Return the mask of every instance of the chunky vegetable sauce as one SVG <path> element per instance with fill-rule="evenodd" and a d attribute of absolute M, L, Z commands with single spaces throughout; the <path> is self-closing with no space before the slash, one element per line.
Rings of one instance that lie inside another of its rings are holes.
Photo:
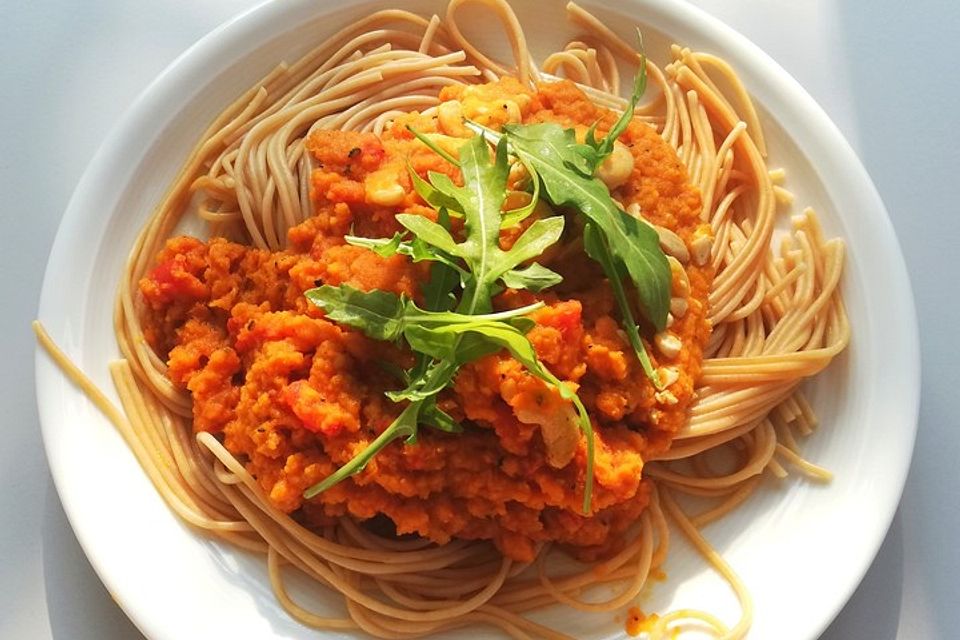
<path fill-rule="evenodd" d="M 383 393 L 403 386 L 392 371 L 412 366 L 413 353 L 329 321 L 302 294 L 321 283 L 384 290 L 419 299 L 429 266 L 400 255 L 384 258 L 369 249 L 345 244 L 344 234 L 384 238 L 402 230 L 394 218 L 400 212 L 436 217 L 414 191 L 408 171 L 445 173 L 460 184 L 459 170 L 415 138 L 406 125 L 427 133 L 434 143 L 454 155 L 471 132 L 462 126 L 461 115 L 495 129 L 507 122 L 557 122 L 583 133 L 597 120 L 599 133 L 610 127 L 616 114 L 595 106 L 571 83 L 544 84 L 534 92 L 509 79 L 488 85 L 445 87 L 437 118 L 414 113 L 400 117 L 382 134 L 317 131 L 306 142 L 314 160 L 311 189 L 316 215 L 288 232 L 289 249 L 275 253 L 215 238 L 206 242 L 185 236 L 169 240 L 154 268 L 141 282 L 146 340 L 167 362 L 170 381 L 193 394 L 194 429 L 221 435 L 226 447 L 243 462 L 278 508 L 315 528 L 345 515 L 360 520 L 387 518 L 397 534 L 417 534 L 443 544 L 453 538 L 491 540 L 506 556 L 531 561 L 540 542 L 555 541 L 588 556 L 610 552 L 647 504 L 649 492 L 641 473 L 645 458 L 668 449 L 673 436 L 684 424 L 709 329 L 704 315 L 710 269 L 692 266 L 674 274 L 674 295 L 686 299 L 684 316 L 674 318 L 669 330 L 682 345 L 676 355 L 649 348 L 655 366 L 670 371 L 668 388 L 659 394 L 643 373 L 620 324 L 615 301 L 599 267 L 585 255 L 576 211 L 550 212 L 543 203 L 520 226 L 500 232 L 504 250 L 540 215 L 567 215 L 563 239 L 536 260 L 563 276 L 563 282 L 543 293 L 506 289 L 493 300 L 498 311 L 541 300 L 547 305 L 531 314 L 536 325 L 528 335 L 542 363 L 556 376 L 574 386 L 590 413 L 596 435 L 595 484 L 591 516 L 580 513 L 585 458 L 583 435 L 560 427 L 571 415 L 568 403 L 504 352 L 464 365 L 452 387 L 442 392 L 438 405 L 467 428 L 460 435 L 421 429 L 416 443 L 394 442 L 369 463 L 365 470 L 307 501 L 302 494 L 366 447 L 403 409 Z M 689 244 L 699 224 L 700 196 L 673 150 L 649 127 L 635 120 L 620 138 L 635 160 L 628 179 L 612 193 L 625 207 L 636 202 L 645 220 L 672 230 Z M 523 181 L 519 165 L 510 180 Z"/>

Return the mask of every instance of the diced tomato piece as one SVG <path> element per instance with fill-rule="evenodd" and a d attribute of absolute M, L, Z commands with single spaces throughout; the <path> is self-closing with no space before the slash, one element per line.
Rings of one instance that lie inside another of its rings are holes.
<path fill-rule="evenodd" d="M 363 157 L 362 165 L 369 170 L 379 167 L 385 155 L 385 151 L 379 139 L 375 138 L 365 138 L 361 146 Z"/>
<path fill-rule="evenodd" d="M 569 338 L 573 333 L 581 331 L 581 320 L 582 306 L 579 301 L 572 300 L 551 305 L 534 313 L 532 318 L 540 325 L 554 328 L 560 331 L 564 338 Z"/>
<path fill-rule="evenodd" d="M 321 393 L 314 388 L 306 381 L 300 380 L 287 385 L 281 392 L 281 399 L 301 421 L 306 429 L 329 437 L 338 435 L 343 429 L 347 421 L 351 418 L 338 404 L 327 402 Z"/>
<path fill-rule="evenodd" d="M 206 285 L 195 275 L 189 271 L 186 256 L 179 254 L 172 258 L 162 262 L 148 273 L 146 278 L 141 281 L 141 291 L 153 304 L 170 302 L 176 300 L 191 299 L 198 300 L 206 297 L 208 291 Z"/>

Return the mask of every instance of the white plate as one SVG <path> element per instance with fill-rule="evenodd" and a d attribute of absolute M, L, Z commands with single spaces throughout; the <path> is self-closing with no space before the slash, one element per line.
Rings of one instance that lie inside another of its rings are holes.
<path fill-rule="evenodd" d="M 913 301 L 901 253 L 881 200 L 854 153 L 820 108 L 786 72 L 740 35 L 704 13 L 677 0 L 650 2 L 624 0 L 617 11 L 599 10 L 625 36 L 634 22 L 643 25 L 647 50 L 657 60 L 671 41 L 720 54 L 733 64 L 756 99 L 765 123 L 773 166 L 784 166 L 799 205 L 812 205 L 821 213 L 827 232 L 844 236 L 850 251 L 842 286 L 854 332 L 851 347 L 808 388 L 823 427 L 804 445 L 808 456 L 836 472 L 835 482 L 822 487 L 793 478 L 779 484 L 767 479 L 761 494 L 706 532 L 748 584 L 756 604 L 753 638 L 813 639 L 827 626 L 858 584 L 881 543 L 900 497 L 914 442 L 919 391 L 919 350 Z M 106 364 L 118 354 L 112 329 L 113 300 L 119 273 L 132 240 L 205 125 L 227 104 L 282 59 L 291 60 L 336 28 L 368 13 L 383 2 L 291 0 L 262 5 L 211 33 L 177 60 L 137 100 L 104 143 L 77 187 L 56 238 L 44 281 L 39 316 L 57 342 L 113 398 Z M 263 561 L 198 537 L 167 510 L 116 432 L 83 395 L 65 379 L 42 352 L 37 355 L 36 370 L 39 407 L 48 459 L 64 508 L 89 559 L 117 602 L 147 636 L 154 639 L 322 637 L 289 620 L 270 592 Z M 739 612 L 728 588 L 709 572 L 690 549 L 678 542 L 667 563 L 668 581 L 655 584 L 642 608 L 650 612 L 683 605 L 707 608 L 732 623 Z M 537 56 L 565 42 L 572 33 L 559 2 L 515 2 Z M 622 637 L 622 622 L 555 609 L 543 618 L 579 636 Z M 402 5 L 414 10 L 439 9 L 442 3 L 420 0 Z"/>

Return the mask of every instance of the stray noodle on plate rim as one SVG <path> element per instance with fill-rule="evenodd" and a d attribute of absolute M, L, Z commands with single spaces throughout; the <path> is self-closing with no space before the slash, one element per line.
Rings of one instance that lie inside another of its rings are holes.
<path fill-rule="evenodd" d="M 850 332 L 838 288 L 845 248 L 841 239 L 825 239 L 812 210 L 792 217 L 792 231 L 773 244 L 777 207 L 792 202 L 781 170 L 769 170 L 760 122 L 741 81 L 722 58 L 673 45 L 671 62 L 661 70 L 585 10 L 570 2 L 566 12 L 584 35 L 535 65 L 514 12 L 501 0 L 451 0 L 444 18 L 426 18 L 398 9 L 379 11 L 334 35 L 296 62 L 276 69 L 224 111 L 207 130 L 134 245 L 121 282 L 114 316 L 122 358 L 109 364 L 123 408 L 117 409 L 66 357 L 35 322 L 38 338 L 62 369 L 92 398 L 117 428 L 170 508 L 192 527 L 244 549 L 266 555 L 272 588 L 286 612 L 304 624 L 321 629 L 360 630 L 382 638 L 409 638 L 478 623 L 494 625 L 513 638 L 568 638 L 565 634 L 527 619 L 523 613 L 557 603 L 592 612 L 621 611 L 632 604 L 667 557 L 670 519 L 732 587 L 742 606 L 742 616 L 732 627 L 705 611 L 683 609 L 644 619 L 632 609 L 627 630 L 659 639 L 678 629 L 697 628 L 727 639 L 743 637 L 751 625 L 752 603 L 746 587 L 699 530 L 737 507 L 754 492 L 765 469 L 782 478 L 790 466 L 813 479 L 828 480 L 831 474 L 800 457 L 796 436 L 812 432 L 817 420 L 798 385 L 821 370 L 848 344 Z M 643 467 L 655 487 L 626 544 L 614 554 L 571 573 L 552 575 L 547 569 L 548 544 L 531 564 L 514 562 L 482 542 L 458 540 L 438 546 L 425 539 L 391 539 L 369 532 L 347 516 L 315 533 L 271 504 L 258 482 L 213 434 L 191 430 L 192 396 L 170 383 L 164 362 L 143 339 L 137 285 L 186 212 L 194 210 L 209 223 L 210 235 L 244 238 L 248 244 L 275 251 L 283 248 L 287 230 L 311 217 L 309 130 L 338 129 L 382 133 L 392 120 L 414 110 L 436 114 L 439 89 L 457 83 L 482 83 L 513 75 L 525 86 L 567 77 L 599 106 L 621 111 L 620 65 L 643 62 L 657 95 L 638 104 L 634 117 L 652 127 L 673 148 L 702 196 L 701 220 L 712 228 L 713 242 L 700 257 L 715 273 L 706 308 L 712 328 L 688 421 L 668 450 Z M 480 4 L 504 26 L 514 55 L 513 67 L 490 59 L 463 35 L 457 24 L 457 10 L 468 3 Z M 292 567 L 343 595 L 349 616 L 337 619 L 312 612 L 287 594 L 283 577 Z M 586 588 L 605 583 L 617 584 L 620 593 L 604 602 L 580 599 Z M 711 499 L 711 507 L 692 515 L 679 506 L 677 493 Z M 736 460 L 733 468 L 717 469 L 711 461 L 719 450 Z"/>

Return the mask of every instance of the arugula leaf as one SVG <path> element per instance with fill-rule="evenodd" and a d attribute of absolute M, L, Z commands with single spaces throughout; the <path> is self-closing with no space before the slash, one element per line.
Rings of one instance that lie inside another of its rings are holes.
<path fill-rule="evenodd" d="M 425 309 L 433 311 L 447 311 L 453 308 L 457 302 L 453 292 L 454 288 L 459 284 L 461 280 L 459 267 L 442 261 L 437 261 L 431 264 L 429 279 L 422 289 L 425 305 Z M 446 208 L 439 209 L 438 222 L 445 230 L 450 231 L 449 215 Z"/>
<path fill-rule="evenodd" d="M 324 310 L 328 318 L 342 324 L 359 328 L 368 336 L 378 340 L 397 341 L 411 326 L 434 326 L 496 322 L 520 322 L 529 329 L 531 321 L 522 317 L 544 306 L 543 301 L 514 309 L 493 313 L 472 315 L 449 311 L 430 311 L 420 308 L 409 298 L 381 290 L 363 291 L 347 285 L 324 285 L 305 292 L 305 296 L 310 302 Z"/>
<path fill-rule="evenodd" d="M 472 329 L 482 331 L 485 325 L 481 323 L 449 325 L 446 331 L 440 331 L 441 327 L 435 326 L 416 326 L 410 327 L 405 336 L 412 349 L 438 360 L 451 362 L 459 364 L 470 361 L 463 354 L 459 353 L 465 334 Z M 469 355 L 474 359 L 496 352 L 500 347 L 484 344 L 482 340 L 474 340 L 467 344 Z"/>
<path fill-rule="evenodd" d="M 456 193 L 458 188 L 449 175 L 440 172 L 432 171 L 428 171 L 427 175 L 431 185 L 447 199 L 452 200 L 454 209 L 458 206 L 459 202 L 454 194 Z M 458 163 L 458 167 L 461 165 Z"/>
<path fill-rule="evenodd" d="M 459 166 L 459 161 L 445 150 L 438 145 L 426 135 L 416 130 L 408 124 L 406 128 L 422 143 L 447 161 L 456 166 Z"/>
<path fill-rule="evenodd" d="M 548 218 L 537 220 L 526 229 L 500 260 L 504 263 L 515 265 L 539 256 L 550 246 L 557 242 L 562 234 L 564 226 L 564 218 L 560 216 L 553 216 Z M 499 269 L 503 269 L 504 265 L 498 264 L 493 270 L 499 275 L 504 271 L 496 271 Z"/>
<path fill-rule="evenodd" d="M 662 389 L 662 380 L 656 374 L 652 366 L 649 356 L 643 343 L 621 280 L 621 275 L 607 246 L 602 236 L 596 229 L 592 223 L 587 223 L 584 228 L 583 242 L 586 253 L 601 265 L 613 292 L 622 316 L 622 323 L 631 345 L 638 359 L 645 374 L 658 390 Z"/>
<path fill-rule="evenodd" d="M 526 170 L 533 187 L 533 191 L 530 195 L 530 199 L 528 203 L 520 207 L 504 212 L 502 216 L 501 228 L 509 228 L 515 226 L 532 214 L 539 201 L 540 197 L 541 182 L 538 177 L 534 168 L 522 162 L 522 160 L 518 159 Z"/>
<path fill-rule="evenodd" d="M 659 332 L 664 329 L 669 306 L 671 273 L 666 257 L 660 248 L 658 236 L 651 226 L 626 214 L 613 201 L 606 186 L 598 179 L 584 175 L 580 170 L 587 161 L 576 151 L 572 130 L 563 130 L 559 125 L 548 123 L 535 125 L 506 125 L 504 129 L 512 149 L 534 166 L 543 181 L 547 198 L 556 206 L 570 206 L 582 212 L 601 232 L 617 265 L 625 268 L 637 290 L 640 302 L 647 317 Z"/>
<path fill-rule="evenodd" d="M 344 236 L 345 241 L 350 245 L 362 247 L 369 249 L 382 257 L 389 257 L 401 252 L 407 255 L 412 255 L 413 250 L 409 247 L 409 243 L 404 248 L 404 234 L 397 232 L 390 238 L 368 238 L 350 235 Z"/>
<path fill-rule="evenodd" d="M 507 139 L 511 151 L 543 182 L 547 198 L 554 206 L 570 206 L 582 212 L 604 237 L 610 254 L 618 270 L 625 268 L 637 290 L 643 313 L 659 332 L 664 329 L 669 306 L 671 273 L 655 231 L 647 224 L 623 212 L 612 199 L 606 186 L 594 176 L 597 167 L 612 151 L 614 143 L 631 121 L 636 104 L 646 88 L 646 70 L 645 59 L 641 51 L 641 63 L 627 107 L 602 142 L 595 140 L 595 124 L 588 132 L 586 144 L 577 143 L 574 129 L 564 129 L 555 123 L 509 124 L 504 126 L 502 135 L 474 122 L 466 121 L 468 127 L 499 142 Z"/>
<path fill-rule="evenodd" d="M 467 141 L 460 149 L 460 160 L 448 158 L 459 166 L 465 186 L 457 186 L 447 174 L 428 171 L 429 182 L 424 180 L 408 167 L 415 188 L 424 200 L 436 208 L 448 222 L 436 223 L 423 216 L 401 213 L 395 219 L 415 237 L 412 241 L 406 241 L 401 233 L 389 238 L 374 239 L 345 236 L 348 243 L 369 248 L 384 256 L 400 253 L 418 260 L 438 261 L 457 271 L 464 289 L 459 311 L 470 314 L 491 309 L 490 299 L 498 292 L 496 281 L 508 272 L 512 288 L 524 287 L 528 282 L 538 291 L 559 282 L 556 276 L 550 276 L 544 268 L 538 267 L 524 274 L 518 265 L 539 255 L 561 237 L 564 223 L 563 216 L 555 216 L 535 221 L 507 252 L 499 247 L 499 233 L 502 228 L 517 224 L 531 214 L 539 198 L 540 184 L 535 168 L 528 166 L 528 173 L 536 180 L 529 204 L 501 213 L 506 194 L 508 167 L 505 143 L 499 145 L 492 162 L 487 144 L 481 135 Z M 464 218 L 465 239 L 458 243 L 449 231 L 449 217 L 453 211 Z M 453 275 L 445 271 L 445 282 L 452 281 Z M 410 129 L 427 144 L 433 142 Z M 457 257 L 466 264 L 462 268 L 457 262 Z"/>
<path fill-rule="evenodd" d="M 419 418 L 421 422 L 435 429 L 449 433 L 462 433 L 464 428 L 447 413 L 438 407 L 435 398 L 425 402 L 420 411 Z"/>
<path fill-rule="evenodd" d="M 489 148 L 482 136 L 476 136 L 461 146 L 459 164 L 464 183 L 462 187 L 455 185 L 448 175 L 432 172 L 428 174 L 433 192 L 428 194 L 433 201 L 447 205 L 442 210 L 455 209 L 463 213 L 465 239 L 458 243 L 443 226 L 424 217 L 410 214 L 397 214 L 397 220 L 420 240 L 439 252 L 441 256 L 452 256 L 462 259 L 466 266 L 461 272 L 464 292 L 457 310 L 466 314 L 481 313 L 490 310 L 497 280 L 523 262 L 539 256 L 545 249 L 560 239 L 565 221 L 562 216 L 554 216 L 536 221 L 522 233 L 509 251 L 503 251 L 499 245 L 499 234 L 505 220 L 501 211 L 506 195 L 508 168 L 505 141 L 498 145 L 492 162 Z M 514 220 L 519 220 L 530 214 L 522 208 L 515 211 Z M 511 280 L 516 285 L 525 281 L 514 274 Z M 541 278 L 538 284 L 542 287 L 547 281 Z M 401 242 L 397 251 L 405 250 Z"/>
<path fill-rule="evenodd" d="M 625 110 L 601 143 L 595 139 L 596 123 L 587 131 L 586 144 L 577 143 L 574 129 L 564 129 L 554 123 L 503 126 L 503 136 L 471 121 L 466 124 L 476 131 L 508 142 L 510 150 L 543 181 L 547 198 L 553 205 L 574 207 L 587 217 L 584 240 L 588 255 L 600 264 L 611 285 L 621 313 L 623 325 L 645 374 L 660 389 L 661 382 L 655 374 L 643 343 L 621 280 L 621 274 L 627 274 L 637 290 L 643 313 L 659 332 L 665 328 L 670 296 L 671 272 L 655 231 L 647 224 L 623 212 L 612 199 L 608 189 L 594 174 L 600 163 L 612 152 L 614 143 L 631 121 L 636 104 L 646 87 L 645 59 L 641 54 L 640 70 L 635 78 L 633 92 Z"/>
<path fill-rule="evenodd" d="M 434 261 L 430 266 L 429 280 L 424 284 L 422 290 L 424 299 L 425 309 L 429 311 L 450 311 L 456 304 L 456 298 L 453 292 L 454 288 L 460 283 L 462 270 L 456 265 L 449 265 L 442 261 Z M 419 380 L 425 375 L 430 364 L 429 358 L 423 354 L 417 353 L 415 364 L 405 379 L 409 388 L 413 382 Z M 428 406 L 424 409 L 425 423 L 436 428 L 441 428 L 444 423 L 439 416 L 430 419 L 431 413 Z M 450 230 L 450 219 L 446 208 L 440 208 L 438 212 L 438 224 L 448 231 Z M 417 242 L 422 242 L 418 237 Z"/>
<path fill-rule="evenodd" d="M 310 302 L 324 310 L 328 318 L 339 323 L 360 328 L 371 338 L 386 341 L 396 341 L 401 335 L 407 320 L 405 314 L 407 301 L 389 292 L 378 290 L 365 292 L 346 285 L 338 287 L 324 285 L 305 292 L 305 296 Z"/>
<path fill-rule="evenodd" d="M 462 217 L 462 213 L 456 208 L 459 206 L 456 200 L 436 186 L 420 177 L 410 164 L 408 163 L 407 167 L 414 189 L 423 200 L 438 210 L 445 209 L 449 212 L 454 213 L 455 211 L 457 217 Z M 445 174 L 435 174 L 445 176 Z M 433 174 L 436 172 L 429 172 Z"/>
<path fill-rule="evenodd" d="M 404 389 L 393 391 L 388 391 L 384 394 L 393 402 L 409 401 L 414 402 L 424 401 L 433 398 L 451 383 L 459 368 L 460 364 L 452 361 L 444 361 L 431 359 L 428 354 L 423 354 L 424 360 L 427 364 L 422 374 L 412 380 Z M 415 327 L 410 331 L 416 331 Z"/>
<path fill-rule="evenodd" d="M 405 438 L 408 443 L 415 442 L 419 418 L 423 405 L 422 401 L 410 403 L 392 423 L 372 442 L 361 452 L 322 481 L 306 489 L 303 494 L 304 499 L 310 499 L 332 487 L 348 477 L 362 471 L 373 457 L 394 440 Z"/>
<path fill-rule="evenodd" d="M 496 279 L 490 275 L 503 252 L 499 249 L 500 211 L 505 196 L 508 171 L 505 142 L 498 145 L 494 162 L 490 162 L 487 144 L 482 136 L 475 136 L 461 148 L 461 172 L 465 185 L 454 192 L 456 198 L 461 204 L 464 215 L 465 240 L 461 245 L 461 254 L 473 275 L 465 284 L 464 291 L 458 310 L 470 314 L 487 311 L 490 307 L 490 288 Z M 510 265 L 502 269 L 501 273 L 515 265 Z"/>
<path fill-rule="evenodd" d="M 555 272 L 535 262 L 525 268 L 509 270 L 502 275 L 501 279 L 506 286 L 515 289 L 524 289 L 535 292 L 539 292 L 562 282 L 562 277 Z"/>
<path fill-rule="evenodd" d="M 535 326 L 534 322 L 526 318 L 512 318 L 508 320 L 479 320 L 445 324 L 425 323 L 410 325 L 404 330 L 404 337 L 414 350 L 440 360 L 447 360 L 463 364 L 482 356 L 473 354 L 488 350 L 489 345 L 481 347 L 479 343 L 492 336 L 500 338 L 509 335 L 533 348 L 525 334 Z M 463 351 L 463 339 L 468 337 L 479 338 L 478 344 L 471 344 L 466 352 Z M 493 340 L 493 344 L 498 346 L 488 352 L 493 353 L 509 345 Z"/>
<path fill-rule="evenodd" d="M 449 231 L 442 226 L 421 215 L 400 213 L 395 217 L 398 222 L 420 239 L 448 254 L 460 256 L 461 250 Z"/>
<path fill-rule="evenodd" d="M 442 263 L 459 273 L 463 271 L 455 258 L 432 246 L 416 237 L 411 241 L 405 240 L 405 235 L 397 232 L 392 238 L 370 238 L 348 235 L 344 236 L 345 241 L 351 245 L 367 248 L 384 257 L 400 254 L 410 257 L 414 262 L 429 261 Z"/>
<path fill-rule="evenodd" d="M 643 49 L 641 36 L 640 51 L 640 60 L 638 72 L 635 77 L 633 90 L 626 107 L 619 118 L 610 129 L 603 141 L 597 142 L 595 138 L 596 122 L 587 131 L 585 140 L 587 145 L 595 150 L 595 158 L 591 160 L 594 171 L 612 151 L 616 141 L 624 132 L 632 119 L 638 100 L 644 94 L 647 82 L 646 67 L 646 60 Z"/>

